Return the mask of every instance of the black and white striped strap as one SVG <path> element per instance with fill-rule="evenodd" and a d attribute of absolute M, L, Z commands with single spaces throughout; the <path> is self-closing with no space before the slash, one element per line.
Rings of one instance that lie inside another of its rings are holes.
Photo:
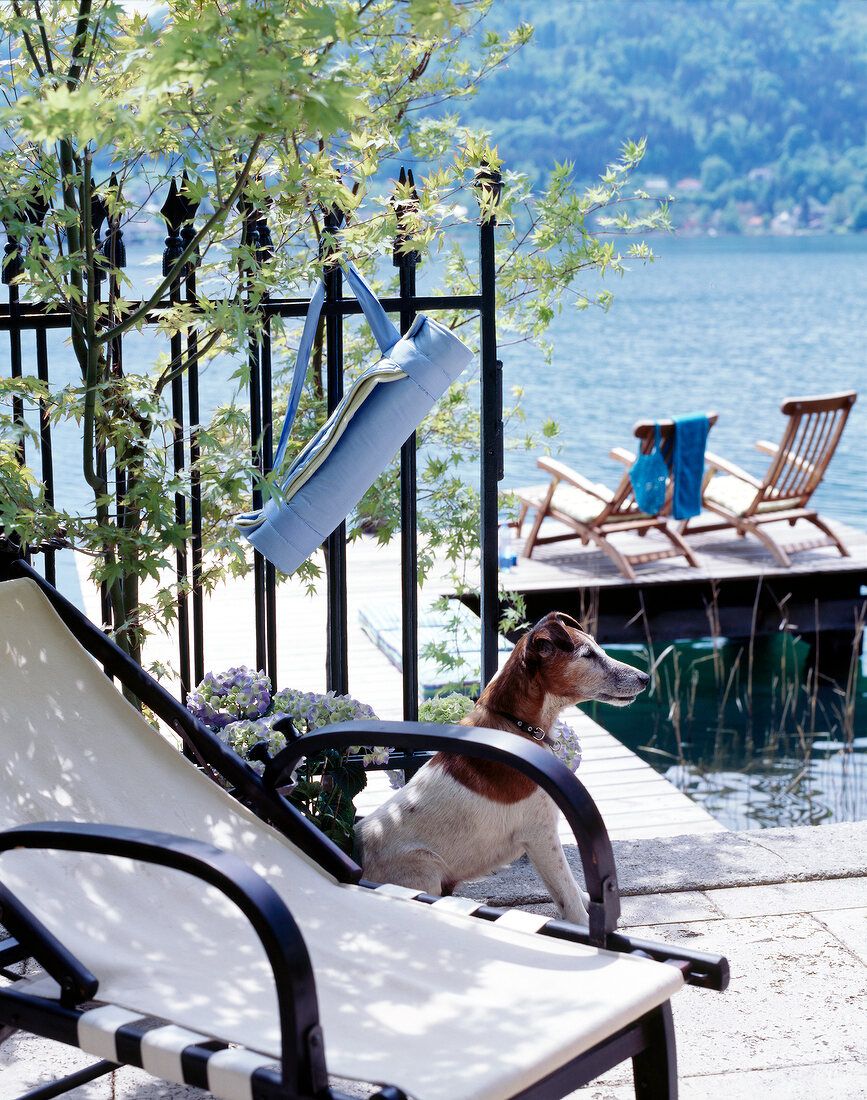
<path fill-rule="evenodd" d="M 205 1088 L 221 1100 L 254 1100 L 253 1077 L 264 1070 L 269 1078 L 280 1073 L 280 1066 L 273 1058 L 241 1048 L 228 1048 L 192 1031 L 112 1005 L 106 1005 L 84 1011 L 78 1019 L 78 1046 L 84 1051 L 106 1060 L 140 1066 L 153 1076 L 173 1082 Z"/>
<path fill-rule="evenodd" d="M 491 923 L 501 928 L 534 934 L 551 921 L 551 917 L 518 909 L 507 909 Z M 483 903 L 469 898 L 457 896 L 444 896 L 431 902 L 432 908 L 442 911 L 469 917 L 480 915 L 477 911 L 487 908 Z M 418 898 L 424 891 L 387 883 L 376 886 L 376 892 L 392 897 L 413 900 Z"/>
<path fill-rule="evenodd" d="M 80 1011 L 77 1022 L 77 1045 L 82 1051 L 110 1062 L 141 1067 L 154 1077 L 207 1090 L 220 1100 L 254 1100 L 254 1087 L 257 1080 L 271 1093 L 281 1080 L 281 1067 L 274 1058 L 241 1048 L 230 1048 L 225 1044 L 174 1024 L 113 1005 L 107 1004 Z M 19 992 L 55 1001 L 60 992 L 56 982 L 44 973 L 16 982 L 15 987 Z"/>

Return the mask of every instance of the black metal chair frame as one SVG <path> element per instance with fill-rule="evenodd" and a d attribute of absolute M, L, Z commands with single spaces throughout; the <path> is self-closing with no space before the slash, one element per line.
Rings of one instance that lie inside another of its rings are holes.
<path fill-rule="evenodd" d="M 295 740 L 269 762 L 261 778 L 24 561 L 0 557 L 0 580 L 28 576 L 39 585 L 70 632 L 104 667 L 174 730 L 204 767 L 215 771 L 234 787 L 236 795 L 340 881 L 375 888 L 376 884 L 361 881 L 361 868 L 313 827 L 276 789 L 301 757 L 329 747 L 379 743 L 406 749 L 443 749 L 506 763 L 536 781 L 553 798 L 575 832 L 590 897 L 589 928 L 551 919 L 537 933 L 618 952 L 639 954 L 678 967 L 689 984 L 722 991 L 728 985 L 728 965 L 725 958 L 631 937 L 615 930 L 620 907 L 613 853 L 602 819 L 583 785 L 549 751 L 497 731 L 466 727 L 393 722 L 355 722 L 327 727 Z M 252 1078 L 254 1100 L 343 1100 L 344 1094 L 329 1085 L 317 1009 L 315 979 L 302 935 L 284 903 L 268 884 L 236 857 L 192 839 L 120 827 L 53 822 L 24 825 L 0 834 L 0 852 L 10 849 L 58 849 L 124 856 L 185 871 L 218 888 L 238 905 L 261 939 L 275 976 L 283 1039 L 281 1071 L 257 1070 Z M 0 1039 L 18 1029 L 76 1046 L 76 1022 L 98 992 L 98 981 L 7 891 L 0 888 L 0 921 L 10 937 L 0 943 L 0 974 L 13 983 L 0 989 Z M 515 1096 L 543 1100 L 564 1095 L 628 1058 L 633 1060 L 636 1098 L 671 1098 L 677 1095 L 675 1038 L 668 1001 Z M 18 975 L 10 968 L 25 959 L 34 959 L 61 985 L 61 1001 L 49 1001 L 16 988 Z M 113 1061 L 101 1063 L 28 1093 L 25 1100 L 46 1100 L 118 1067 Z M 188 1084 L 207 1088 L 206 1061 L 220 1045 L 205 1041 L 184 1051 L 183 1070 Z M 142 1065 L 137 1036 L 117 1034 L 125 1065 Z M 482 905 L 472 916 L 495 921 L 505 910 Z M 400 1090 L 387 1086 L 376 1095 L 384 1100 L 400 1100 Z M 428 905 L 438 899 L 422 894 L 417 902 Z"/>

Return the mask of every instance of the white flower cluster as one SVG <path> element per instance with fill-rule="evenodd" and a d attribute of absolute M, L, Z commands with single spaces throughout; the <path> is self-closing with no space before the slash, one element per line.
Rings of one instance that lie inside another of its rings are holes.
<path fill-rule="evenodd" d="M 377 716 L 372 708 L 347 695 L 340 695 L 332 691 L 325 694 L 305 693 L 290 688 L 278 692 L 274 697 L 275 717 L 287 715 L 291 717 L 298 733 L 304 734 L 326 725 L 364 719 L 377 720 Z M 389 748 L 353 746 L 350 751 L 363 753 L 362 762 L 364 766 L 387 763 L 390 752 Z"/>

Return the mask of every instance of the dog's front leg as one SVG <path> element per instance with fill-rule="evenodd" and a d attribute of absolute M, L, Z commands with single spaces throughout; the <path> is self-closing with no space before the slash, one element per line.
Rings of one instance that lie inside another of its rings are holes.
<path fill-rule="evenodd" d="M 589 895 L 579 889 L 567 861 L 561 844 L 555 831 L 534 836 L 525 844 L 526 854 L 538 872 L 549 892 L 554 903 L 563 919 L 585 926 L 589 919 L 587 905 L 589 901 Z"/>

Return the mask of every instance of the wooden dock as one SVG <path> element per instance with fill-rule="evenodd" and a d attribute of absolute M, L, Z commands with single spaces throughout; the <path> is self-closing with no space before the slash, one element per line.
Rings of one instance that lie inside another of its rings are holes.
<path fill-rule="evenodd" d="M 811 547 L 796 554 L 789 569 L 778 566 L 764 546 L 755 538 L 740 538 L 735 531 L 713 532 L 689 537 L 699 565 L 693 569 L 682 556 L 635 565 L 637 581 L 627 581 L 603 552 L 576 539 L 536 547 L 532 559 L 518 557 L 518 566 L 501 577 L 506 589 L 523 595 L 529 620 L 535 620 L 553 607 L 573 615 L 606 643 L 645 643 L 649 632 L 655 643 L 713 635 L 735 638 L 776 634 L 787 626 L 808 640 L 818 631 L 827 635 L 841 634 L 850 650 L 855 617 L 865 602 L 867 579 L 867 533 L 836 523 L 831 524 L 851 553 L 843 558 L 834 547 L 814 545 L 822 532 L 800 520 L 796 525 L 768 524 L 768 532 L 784 546 L 798 545 Z M 644 538 L 628 533 L 616 536 L 630 553 L 644 550 L 649 559 L 668 540 L 652 530 Z"/>
<path fill-rule="evenodd" d="M 564 716 L 578 731 L 584 756 L 578 774 L 598 804 L 613 840 L 725 831 L 722 825 L 576 707 Z M 402 717 L 402 679 L 399 672 L 360 629 L 358 610 L 368 602 L 400 601 L 397 546 L 379 547 L 373 539 L 362 539 L 348 547 L 349 649 L 350 693 L 371 706 L 382 720 Z M 304 691 L 324 691 L 326 660 L 326 601 L 324 590 L 310 597 L 301 584 L 290 578 L 278 588 L 278 666 L 280 686 L 292 686 Z M 220 671 L 239 665 L 255 666 L 252 582 L 232 581 L 219 588 L 206 602 L 205 621 L 209 670 Z M 156 661 L 170 670 L 176 662 L 176 641 L 172 635 L 150 637 L 145 652 L 145 664 Z M 367 790 L 357 803 L 363 813 L 386 798 L 391 791 L 384 773 L 371 772 Z M 85 579 L 80 578 L 86 613 L 99 622 L 98 596 Z M 574 837 L 562 821 L 562 839 L 574 843 Z M 177 683 L 165 678 L 166 687 L 177 692 Z M 448 588 L 444 578 L 430 588 Z"/>

